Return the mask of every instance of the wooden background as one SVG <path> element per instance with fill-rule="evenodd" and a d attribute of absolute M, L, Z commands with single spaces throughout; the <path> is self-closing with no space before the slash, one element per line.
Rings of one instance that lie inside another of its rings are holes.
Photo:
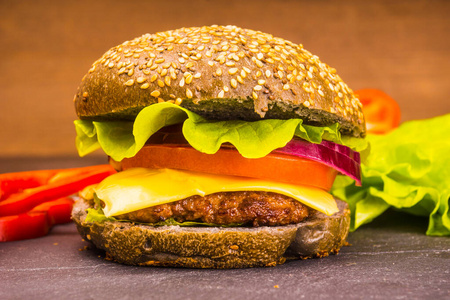
<path fill-rule="evenodd" d="M 0 157 L 35 156 L 76 156 L 74 144 L 75 133 L 72 122 L 75 118 L 72 100 L 78 84 L 93 62 L 111 47 L 142 34 L 183 27 L 219 24 L 230 24 L 267 32 L 303 45 L 308 50 L 319 56 L 322 61 L 337 69 L 339 75 L 355 90 L 367 87 L 383 89 L 398 101 L 402 110 L 402 120 L 432 117 L 450 112 L 450 1 L 288 1 L 234 1 L 105 1 L 0 1 Z"/>

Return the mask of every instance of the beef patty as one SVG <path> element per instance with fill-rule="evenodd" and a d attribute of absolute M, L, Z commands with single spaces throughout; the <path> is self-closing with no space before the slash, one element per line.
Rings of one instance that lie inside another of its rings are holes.
<path fill-rule="evenodd" d="M 115 217 L 120 220 L 128 220 L 136 222 L 149 223 L 155 223 L 172 218 L 178 222 L 191 221 L 196 221 L 220 225 L 235 224 L 251 225 L 255 227 L 265 225 L 271 226 L 293 224 L 298 223 L 309 216 L 309 212 L 308 207 L 289 197 L 280 194 L 269 192 L 244 191 L 242 192 L 222 192 L 204 196 L 192 196 L 176 202 L 155 206 L 124 214 Z"/>

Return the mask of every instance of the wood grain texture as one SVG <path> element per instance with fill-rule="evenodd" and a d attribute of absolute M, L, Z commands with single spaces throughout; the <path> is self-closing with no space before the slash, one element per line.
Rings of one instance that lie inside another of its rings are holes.
<path fill-rule="evenodd" d="M 335 68 L 346 83 L 355 90 L 367 87 L 383 89 L 398 101 L 402 110 L 402 120 L 426 118 L 450 112 L 450 74 L 450 33 L 450 1 L 343 1 L 338 4 L 334 1 L 234 1 L 105 1 L 3 1 L 0 6 L 0 156 L 35 155 L 45 156 L 64 155 L 76 155 L 74 144 L 75 134 L 72 121 L 76 118 L 72 100 L 81 79 L 95 60 L 111 47 L 142 34 L 183 27 L 217 24 L 230 24 L 263 31 L 304 45 L 306 49 L 319 56 L 322 61 Z"/>

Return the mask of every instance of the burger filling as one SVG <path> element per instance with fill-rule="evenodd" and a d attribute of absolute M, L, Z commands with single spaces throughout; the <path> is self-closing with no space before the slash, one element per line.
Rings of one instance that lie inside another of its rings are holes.
<path fill-rule="evenodd" d="M 279 183 L 279 182 L 234 176 L 208 174 L 182 170 L 165 169 L 131 168 L 108 177 L 99 184 L 84 191 L 79 195 L 86 199 L 94 199 L 94 208 L 88 210 L 88 222 L 105 221 L 129 221 L 157 226 L 168 225 L 195 226 L 199 225 L 220 226 L 271 226 L 295 224 L 304 220 L 315 211 L 319 211 L 330 216 L 338 211 L 334 198 L 327 192 L 318 188 Z"/>

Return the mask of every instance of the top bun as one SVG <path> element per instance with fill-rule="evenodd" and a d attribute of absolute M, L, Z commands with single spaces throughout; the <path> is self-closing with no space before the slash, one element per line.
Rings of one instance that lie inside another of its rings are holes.
<path fill-rule="evenodd" d="M 232 26 L 207 26 L 180 29 L 152 34 L 147 34 L 112 48 L 96 61 L 83 79 L 74 100 L 77 113 L 80 119 L 103 120 L 134 119 L 138 112 L 146 106 L 160 102 L 169 101 L 182 106 L 209 119 L 222 120 L 240 119 L 249 121 L 272 118 L 281 119 L 302 118 L 305 124 L 318 125 L 330 125 L 339 121 L 343 134 L 359 137 L 365 135 L 365 123 L 359 100 L 337 74 L 335 69 L 323 63 L 300 45 L 265 33 Z"/>

